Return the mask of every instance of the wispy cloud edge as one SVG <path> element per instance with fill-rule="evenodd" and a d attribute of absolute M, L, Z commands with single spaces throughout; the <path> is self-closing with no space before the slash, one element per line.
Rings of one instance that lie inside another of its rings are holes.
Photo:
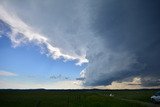
<path fill-rule="evenodd" d="M 66 61 L 67 60 L 75 60 L 77 61 L 76 65 L 80 65 L 84 63 L 88 63 L 89 62 L 85 55 L 71 55 L 63 53 L 60 48 L 57 47 L 50 43 L 49 39 L 45 36 L 36 31 L 30 26 L 28 25 L 24 22 L 18 17 L 17 17 L 15 13 L 7 11 L 8 10 L 3 7 L 4 6 L 0 6 L 0 19 L 6 23 L 11 27 L 12 31 L 12 32 L 9 36 L 12 42 L 14 47 L 16 47 L 24 43 L 29 42 L 33 42 L 37 45 L 41 47 L 45 46 L 45 49 L 46 47 L 48 53 L 47 54 L 51 56 L 54 59 L 62 58 Z"/>

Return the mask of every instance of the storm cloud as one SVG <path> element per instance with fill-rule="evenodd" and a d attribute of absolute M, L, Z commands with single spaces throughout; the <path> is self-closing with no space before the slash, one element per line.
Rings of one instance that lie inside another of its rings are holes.
<path fill-rule="evenodd" d="M 25 24 L 35 29 L 33 30 L 39 32 L 41 37 L 47 38 L 47 43 L 45 40 L 41 41 L 42 43 L 50 46 L 55 47 L 60 50 L 61 54 L 58 58 L 63 57 L 64 60 L 78 60 L 78 64 L 88 63 L 87 64 L 86 68 L 82 71 L 78 80 L 82 80 L 84 86 L 94 86 L 109 85 L 115 81 L 130 81 L 134 78 L 137 77 L 141 79 L 141 86 L 160 86 L 160 64 L 159 60 L 160 56 L 160 6 L 159 8 L 160 2 L 157 0 L 133 0 L 135 1 L 127 0 L 100 0 L 96 1 L 90 0 L 85 1 L 71 0 L 66 1 L 64 0 L 56 1 L 51 1 L 47 0 L 43 2 L 29 0 L 24 2 L 15 1 L 7 0 L 3 2 L 1 5 L 6 9 L 14 11 L 10 13 L 15 15 L 25 23 Z M 7 20 L 1 19 L 3 21 L 11 26 L 10 23 L 5 22 Z M 22 32 L 24 37 L 27 37 L 25 33 Z M 52 57 L 56 56 L 54 53 Z M 68 55 L 69 58 L 64 56 Z M 19 39 L 15 39 L 18 41 Z M 48 50 L 51 48 L 47 48 Z"/>
<path fill-rule="evenodd" d="M 97 35 L 98 36 L 103 39 L 104 49 L 100 50 L 96 57 L 94 54 L 93 57 L 88 56 L 90 63 L 86 69 L 86 80 L 85 85 L 107 85 L 114 81 L 121 81 L 126 78 L 140 77 L 142 82 L 142 86 L 151 86 L 160 85 L 158 81 L 160 77 L 160 64 L 159 60 L 160 54 L 160 19 L 160 6 L 159 8 L 160 3 L 159 1 L 143 0 L 128 1 L 126 0 L 121 1 L 115 0 L 108 1 L 104 1 L 98 2 L 93 3 L 91 7 L 95 10 L 94 18 L 93 28 Z"/>

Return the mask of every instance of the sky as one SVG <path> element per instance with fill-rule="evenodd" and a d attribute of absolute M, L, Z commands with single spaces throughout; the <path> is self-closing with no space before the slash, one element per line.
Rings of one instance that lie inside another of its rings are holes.
<path fill-rule="evenodd" d="M 160 56 L 160 6 L 159 8 L 160 2 L 159 0 L 113 0 L 44 0 L 46 1 L 38 0 L 0 0 L 0 89 L 12 88 L 13 89 L 33 89 L 37 88 L 54 89 L 90 89 L 94 88 L 105 89 L 129 89 L 152 88 L 160 88 L 160 64 L 159 60 Z"/>

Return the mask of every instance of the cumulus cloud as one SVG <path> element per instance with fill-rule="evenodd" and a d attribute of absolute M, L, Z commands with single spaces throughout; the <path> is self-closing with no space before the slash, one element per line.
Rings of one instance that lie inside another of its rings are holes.
<path fill-rule="evenodd" d="M 28 42 L 33 42 L 42 47 L 45 47 L 47 51 L 47 54 L 53 57 L 53 59 L 61 58 L 61 57 L 65 60 L 77 60 L 79 66 L 83 63 L 88 63 L 85 69 L 81 72 L 80 77 L 76 80 L 82 80 L 83 85 L 88 86 L 104 86 L 114 84 L 114 82 L 129 81 L 133 80 L 133 78 L 137 77 L 141 78 L 141 85 L 146 86 L 159 85 L 159 81 L 160 75 L 159 68 L 160 64 L 158 59 L 160 54 L 160 49 L 159 51 L 160 44 L 160 40 L 159 36 L 160 32 L 159 28 L 160 23 L 159 6 L 160 2 L 156 1 L 152 1 L 148 0 L 144 2 L 140 1 L 127 1 L 109 0 L 91 1 L 93 0 L 81 1 L 71 0 L 67 1 L 63 0 L 55 1 L 51 1 L 47 0 L 43 2 L 38 2 L 38 0 L 29 0 L 25 2 L 19 1 L 3 1 L 0 10 L 0 19 L 10 26 L 12 30 L 10 37 L 15 46 Z"/>
<path fill-rule="evenodd" d="M 16 76 L 18 75 L 12 72 L 4 71 L 0 71 L 0 76 Z"/>

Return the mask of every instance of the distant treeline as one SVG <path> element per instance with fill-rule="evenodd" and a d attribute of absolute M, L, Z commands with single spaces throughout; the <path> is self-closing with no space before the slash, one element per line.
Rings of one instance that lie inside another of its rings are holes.
<path fill-rule="evenodd" d="M 69 91 L 74 92 L 93 92 L 108 91 L 139 91 L 152 90 L 156 90 L 154 91 L 158 90 L 156 91 L 160 90 L 160 89 L 0 89 L 1 93 L 3 91 L 7 92 L 5 91 L 17 91 L 26 92 L 30 91 L 35 92 L 33 91 L 40 92 L 47 92 L 45 91 L 49 92 L 47 91 L 52 92 L 52 91 L 55 92 L 71 92 Z"/>

